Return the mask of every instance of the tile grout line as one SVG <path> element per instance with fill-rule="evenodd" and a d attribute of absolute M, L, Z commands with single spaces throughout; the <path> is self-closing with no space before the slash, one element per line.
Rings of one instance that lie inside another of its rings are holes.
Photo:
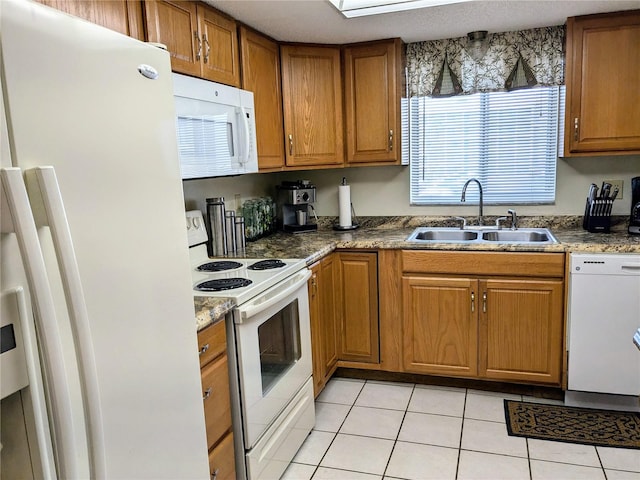
<path fill-rule="evenodd" d="M 402 427 L 407 414 L 410 403 L 416 388 L 416 384 L 413 384 L 412 391 L 407 402 L 404 412 L 402 420 L 399 427 L 388 459 L 382 474 L 382 478 L 385 478 L 391 459 L 395 450 Z"/>
<path fill-rule="evenodd" d="M 459 445 L 458 446 L 458 455 L 456 465 L 455 479 L 457 480 L 459 472 L 460 461 L 462 448 L 462 439 L 464 430 L 465 416 L 466 408 L 468 393 L 468 388 L 465 388 L 465 398 L 463 406 L 462 417 Z"/>

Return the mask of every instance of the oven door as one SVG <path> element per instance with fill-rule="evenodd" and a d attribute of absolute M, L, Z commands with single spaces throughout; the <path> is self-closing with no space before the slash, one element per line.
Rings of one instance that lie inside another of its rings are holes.
<path fill-rule="evenodd" d="M 304 269 L 276 285 L 257 297 L 237 307 L 234 312 L 235 332 L 240 385 L 240 393 L 245 444 L 245 449 L 251 449 L 270 425 L 295 396 L 312 374 L 310 324 L 307 282 L 311 275 L 310 270 Z"/>

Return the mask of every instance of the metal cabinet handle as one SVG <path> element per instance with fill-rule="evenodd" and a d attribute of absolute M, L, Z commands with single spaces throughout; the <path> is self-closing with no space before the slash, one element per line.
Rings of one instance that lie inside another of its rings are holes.
<path fill-rule="evenodd" d="M 199 355 L 201 355 L 205 353 L 210 347 L 208 343 L 204 345 L 203 345 L 199 351 Z"/>
<path fill-rule="evenodd" d="M 211 473 L 211 479 L 213 480 L 217 480 L 217 477 L 219 472 L 219 468 L 216 468 L 214 472 Z"/>
<path fill-rule="evenodd" d="M 312 292 L 312 296 L 315 297 L 317 293 L 317 275 L 315 274 L 314 273 L 311 279 Z"/>
<path fill-rule="evenodd" d="M 204 392 L 203 397 L 203 401 L 210 397 L 212 393 L 212 387 L 210 387 Z"/>
<path fill-rule="evenodd" d="M 389 150 L 392 151 L 393 151 L 393 130 L 389 130 Z"/>
<path fill-rule="evenodd" d="M 293 139 L 292 134 L 289 134 L 288 138 L 289 140 L 289 154 L 292 155 L 293 155 Z"/>
<path fill-rule="evenodd" d="M 579 119 L 576 117 L 574 120 L 574 140 L 577 141 L 579 140 Z"/>
<path fill-rule="evenodd" d="M 197 32 L 194 32 L 194 37 L 198 43 L 198 49 L 196 55 L 196 60 L 199 61 L 201 57 L 202 49 L 202 42 Z"/>
<path fill-rule="evenodd" d="M 475 292 L 471 292 L 471 311 L 472 313 L 475 312 Z"/>
<path fill-rule="evenodd" d="M 204 58 L 204 63 L 206 63 L 208 62 L 211 49 L 206 34 L 203 34 L 203 40 L 206 46 L 206 52 Z"/>
<path fill-rule="evenodd" d="M 484 292 L 483 295 L 483 313 L 486 313 L 487 309 L 487 292 Z"/>

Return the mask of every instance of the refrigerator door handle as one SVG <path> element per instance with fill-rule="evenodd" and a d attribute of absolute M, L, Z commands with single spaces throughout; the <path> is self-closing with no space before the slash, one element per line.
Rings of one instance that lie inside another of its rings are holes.
<path fill-rule="evenodd" d="M 28 195 L 20 167 L 0 168 L 0 179 L 20 251 L 31 295 L 35 318 L 41 338 L 43 363 L 47 369 L 48 381 L 56 442 L 56 456 L 58 460 L 58 473 L 61 478 L 77 478 L 81 476 L 75 450 L 77 441 L 73 426 L 72 400 L 66 373 L 62 342 L 57 319 L 53 297 L 50 286 L 40 243 Z"/>
<path fill-rule="evenodd" d="M 61 275 L 78 361 L 78 369 L 80 376 L 85 414 L 88 419 L 87 428 L 89 453 L 91 458 L 92 478 L 99 479 L 106 479 L 106 461 L 102 415 L 96 362 L 90 323 L 72 238 L 57 177 L 53 166 L 43 166 L 24 171 L 31 193 L 36 193 L 31 187 L 37 187 L 51 233 Z"/>
<path fill-rule="evenodd" d="M 24 345 L 24 350 L 31 395 L 31 399 L 36 427 L 36 435 L 40 452 L 40 461 L 44 480 L 56 480 L 56 474 L 53 447 L 51 442 L 49 421 L 47 413 L 43 381 L 40 369 L 40 358 L 38 352 L 37 339 L 33 321 L 29 318 L 24 289 L 21 287 L 15 287 L 12 293 L 16 296 L 17 311 L 20 323 Z"/>

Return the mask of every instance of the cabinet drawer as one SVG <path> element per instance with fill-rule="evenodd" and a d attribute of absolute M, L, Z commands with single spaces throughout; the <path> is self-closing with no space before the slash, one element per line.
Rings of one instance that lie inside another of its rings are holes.
<path fill-rule="evenodd" d="M 235 466 L 233 434 L 229 433 L 214 449 L 209 452 L 209 466 L 212 480 L 235 480 Z"/>
<path fill-rule="evenodd" d="M 538 277 L 564 277 L 564 253 L 500 252 L 457 252 L 435 251 L 402 250 L 402 271 L 414 273 L 449 274 L 480 275 L 500 275 Z"/>
<path fill-rule="evenodd" d="M 199 332 L 198 333 L 198 344 L 200 363 L 201 368 L 212 360 L 225 352 L 226 348 L 226 341 L 225 320 L 223 319 Z"/>
<path fill-rule="evenodd" d="M 204 409 L 208 446 L 210 448 L 231 428 L 230 398 L 227 355 L 222 356 L 202 369 L 202 384 Z"/>

